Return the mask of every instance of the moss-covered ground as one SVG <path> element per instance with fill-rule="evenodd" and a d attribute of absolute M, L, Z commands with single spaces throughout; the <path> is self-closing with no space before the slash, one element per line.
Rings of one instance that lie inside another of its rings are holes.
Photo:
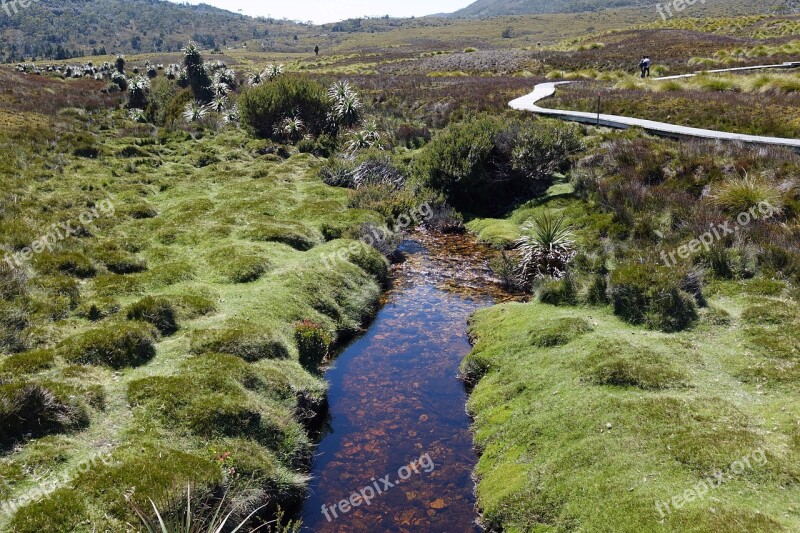
<path fill-rule="evenodd" d="M 3 133 L 1 230 L 6 256 L 22 250 L 68 220 L 78 230 L 13 266 L 3 260 L 2 354 L 0 358 L 0 472 L 0 499 L 20 503 L 17 512 L 0 516 L 0 527 L 21 532 L 119 530 L 136 521 L 126 496 L 143 506 L 149 497 L 168 510 L 190 486 L 199 495 L 233 484 L 249 489 L 252 502 L 288 509 L 302 501 L 310 452 L 309 426 L 325 402 L 326 386 L 317 374 L 300 366 L 294 326 L 304 320 L 321 327 L 334 342 L 358 332 L 375 311 L 387 265 L 378 252 L 366 247 L 340 255 L 344 260 L 325 263 L 322 256 L 349 245 L 341 234 L 365 222 L 382 220 L 376 213 L 348 208 L 348 191 L 325 186 L 318 177 L 319 159 L 291 151 L 282 158 L 270 152 L 267 141 L 257 141 L 236 129 L 207 130 L 193 137 L 181 131 L 156 138 L 154 129 L 128 121 L 124 111 L 59 111 L 47 117 L 32 112 L 22 124 Z M 18 500 L 46 482 L 58 492 L 32 503 Z M 51 131 L 35 127 L 37 120 L 51 123 Z M 77 141 L 91 148 L 76 155 Z M 82 227 L 80 216 L 87 213 L 92 222 Z"/>

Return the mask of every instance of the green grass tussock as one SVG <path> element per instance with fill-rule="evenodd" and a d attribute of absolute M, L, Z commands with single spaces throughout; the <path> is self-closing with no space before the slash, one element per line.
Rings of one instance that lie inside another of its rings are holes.
<path fill-rule="evenodd" d="M 115 368 L 135 367 L 145 363 L 156 355 L 155 340 L 151 325 L 140 322 L 108 322 L 94 329 L 85 331 L 67 339 L 58 346 L 59 353 L 68 361 L 73 363 L 105 365 Z"/>

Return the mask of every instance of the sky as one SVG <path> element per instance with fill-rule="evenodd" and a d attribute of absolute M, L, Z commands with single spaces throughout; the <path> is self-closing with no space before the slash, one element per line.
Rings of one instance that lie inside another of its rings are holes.
<path fill-rule="evenodd" d="M 280 18 L 313 22 L 319 24 L 366 16 L 381 16 L 388 15 L 395 17 L 423 16 L 432 14 L 452 12 L 471 4 L 474 0 L 300 0 L 202 0 L 206 4 L 247 15 Z M 187 0 L 191 4 L 199 4 L 200 0 Z"/>

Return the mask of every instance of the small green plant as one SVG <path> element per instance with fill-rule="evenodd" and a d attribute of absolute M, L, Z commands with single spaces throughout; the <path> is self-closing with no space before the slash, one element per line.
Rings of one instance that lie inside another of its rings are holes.
<path fill-rule="evenodd" d="M 520 253 L 519 273 L 524 282 L 529 284 L 537 279 L 548 278 L 561 279 L 566 275 L 567 267 L 576 254 L 571 226 L 567 224 L 564 216 L 554 216 L 550 211 L 546 211 L 534 218 L 533 223 L 525 226 L 526 234 L 517 241 L 516 246 Z"/>
<path fill-rule="evenodd" d="M 329 347 L 332 341 L 332 337 L 323 326 L 315 322 L 306 319 L 295 324 L 295 340 L 298 347 L 300 363 L 309 371 L 316 372 L 319 366 L 328 354 Z"/>

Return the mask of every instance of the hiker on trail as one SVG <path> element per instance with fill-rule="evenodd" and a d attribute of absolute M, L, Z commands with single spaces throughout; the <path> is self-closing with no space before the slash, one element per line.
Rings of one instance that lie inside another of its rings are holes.
<path fill-rule="evenodd" d="M 319 54 L 320 49 L 318 45 L 315 45 L 314 51 L 316 56 L 320 55 Z"/>
<path fill-rule="evenodd" d="M 641 70 L 641 78 L 650 77 L 650 69 L 651 61 L 649 56 L 644 56 L 640 62 L 639 66 Z"/>

